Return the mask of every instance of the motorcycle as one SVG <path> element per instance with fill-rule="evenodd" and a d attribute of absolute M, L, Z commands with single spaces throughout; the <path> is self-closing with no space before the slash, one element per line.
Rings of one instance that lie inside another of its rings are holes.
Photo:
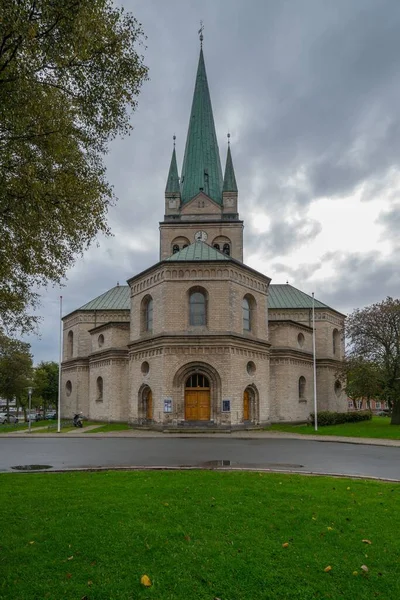
<path fill-rule="evenodd" d="M 83 424 L 82 425 L 83 418 L 82 413 L 78 413 L 77 415 L 76 413 L 73 419 L 73 424 L 75 427 L 82 428 Z"/>

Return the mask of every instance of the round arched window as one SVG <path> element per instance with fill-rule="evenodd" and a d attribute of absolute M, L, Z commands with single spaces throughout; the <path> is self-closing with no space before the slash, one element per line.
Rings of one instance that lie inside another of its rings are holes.
<path fill-rule="evenodd" d="M 340 381 L 338 380 L 336 380 L 334 386 L 335 393 L 338 398 L 341 394 L 342 390 L 342 385 Z"/>
<path fill-rule="evenodd" d="M 249 375 L 253 375 L 256 371 L 256 366 L 254 362 L 253 361 L 249 361 L 247 364 L 247 371 Z"/>
<path fill-rule="evenodd" d="M 68 396 L 70 396 L 72 392 L 72 384 L 70 380 L 69 379 L 66 383 L 65 388 L 67 397 Z"/>
<path fill-rule="evenodd" d="M 299 378 L 298 385 L 298 390 L 299 400 L 304 400 L 305 398 L 306 384 L 306 380 L 304 376 L 302 376 Z"/>
<path fill-rule="evenodd" d="M 305 338 L 303 334 L 304 333 L 299 333 L 297 338 L 298 344 L 298 345 L 301 349 L 303 347 L 305 342 Z"/>
<path fill-rule="evenodd" d="M 102 401 L 103 399 L 103 378 L 99 376 L 97 379 L 97 401 Z"/>
<path fill-rule="evenodd" d="M 150 366 L 149 368 L 149 363 L 146 361 L 144 361 L 141 366 L 141 372 L 145 375 L 147 375 L 149 372 Z"/>
<path fill-rule="evenodd" d="M 102 347 L 104 344 L 104 335 L 102 334 L 101 333 L 98 337 L 98 343 L 99 347 Z"/>

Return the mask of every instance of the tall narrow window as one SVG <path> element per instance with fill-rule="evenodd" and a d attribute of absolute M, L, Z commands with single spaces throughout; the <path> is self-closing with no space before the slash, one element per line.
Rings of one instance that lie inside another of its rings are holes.
<path fill-rule="evenodd" d="M 67 341 L 67 356 L 68 358 L 72 358 L 73 356 L 73 332 L 71 331 L 68 332 Z"/>
<path fill-rule="evenodd" d="M 178 253 L 179 251 L 179 245 L 175 244 L 173 246 L 173 254 Z"/>
<path fill-rule="evenodd" d="M 206 296 L 201 292 L 197 291 L 190 294 L 189 303 L 190 311 L 189 322 L 191 326 L 206 326 Z"/>
<path fill-rule="evenodd" d="M 305 398 L 306 379 L 304 378 L 306 377 L 302 376 L 299 379 L 298 384 L 298 388 L 299 400 L 304 400 Z"/>
<path fill-rule="evenodd" d="M 103 401 L 103 379 L 102 377 L 98 377 L 97 380 L 97 394 L 96 401 L 101 402 Z"/>
<path fill-rule="evenodd" d="M 332 339 L 333 353 L 334 355 L 338 355 L 340 350 L 340 335 L 338 330 L 336 329 L 334 329 L 332 335 Z"/>
<path fill-rule="evenodd" d="M 243 330 L 246 331 L 250 331 L 251 329 L 251 312 L 249 300 L 245 297 L 242 301 L 243 323 Z"/>
<path fill-rule="evenodd" d="M 220 245 L 217 243 L 216 243 L 213 245 L 216 250 L 220 251 Z"/>
<path fill-rule="evenodd" d="M 229 256 L 230 256 L 230 245 L 227 243 L 226 242 L 223 246 L 223 253 Z"/>
<path fill-rule="evenodd" d="M 151 332 L 153 328 L 153 302 L 152 298 L 150 298 L 147 303 L 145 310 L 145 328 L 147 332 Z"/>

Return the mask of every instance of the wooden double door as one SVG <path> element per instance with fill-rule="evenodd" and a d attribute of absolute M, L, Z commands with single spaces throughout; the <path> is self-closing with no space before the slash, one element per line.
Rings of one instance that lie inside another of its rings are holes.
<path fill-rule="evenodd" d="M 210 420 L 210 389 L 186 389 L 185 394 L 185 420 L 192 421 L 206 421 Z"/>

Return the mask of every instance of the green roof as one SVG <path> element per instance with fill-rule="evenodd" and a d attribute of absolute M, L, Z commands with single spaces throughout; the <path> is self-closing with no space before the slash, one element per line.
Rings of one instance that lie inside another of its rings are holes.
<path fill-rule="evenodd" d="M 193 261 L 197 260 L 212 261 L 230 260 L 230 257 L 220 252 L 214 248 L 203 242 L 196 242 L 165 259 L 168 261 Z"/>
<path fill-rule="evenodd" d="M 169 172 L 166 186 L 165 191 L 167 193 L 180 193 L 180 189 L 178 172 L 177 165 L 175 147 L 174 147 L 171 160 Z"/>
<path fill-rule="evenodd" d="M 234 170 L 233 165 L 231 154 L 230 145 L 228 145 L 228 149 L 227 156 L 225 171 L 223 186 L 223 191 L 234 192 L 238 191 Z"/>
<path fill-rule="evenodd" d="M 268 305 L 270 309 L 287 309 L 312 308 L 312 297 L 288 284 L 270 284 L 269 291 Z M 114 287 L 81 307 L 77 310 L 130 310 L 130 287 L 127 285 Z M 229 257 L 219 252 L 213 248 L 201 242 L 197 242 L 170 257 L 166 261 L 203 260 L 229 260 Z M 315 299 L 315 308 L 329 308 L 328 306 Z"/>
<path fill-rule="evenodd" d="M 78 310 L 130 310 L 130 290 L 129 286 L 116 286 L 79 308 Z"/>
<path fill-rule="evenodd" d="M 275 309 L 312 308 L 312 296 L 311 296 L 288 284 L 274 284 L 269 286 L 269 292 L 268 307 L 271 309 Z M 328 306 L 315 299 L 315 308 L 329 308 Z"/>
<path fill-rule="evenodd" d="M 203 53 L 201 48 L 200 54 L 190 117 L 181 177 L 181 195 L 183 204 L 189 201 L 202 191 L 217 203 L 222 205 L 222 195 L 223 179 L 216 133 Z"/>

